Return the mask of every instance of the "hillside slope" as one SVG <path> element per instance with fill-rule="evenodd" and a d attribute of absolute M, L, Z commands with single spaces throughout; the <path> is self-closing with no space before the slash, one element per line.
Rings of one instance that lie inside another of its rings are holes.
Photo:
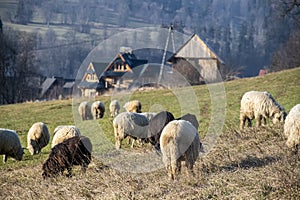
<path fill-rule="evenodd" d="M 104 118 L 96 121 L 78 122 L 76 112 L 77 102 L 70 100 L 28 103 L 0 106 L 1 117 L 0 127 L 14 129 L 19 133 L 23 146 L 26 146 L 26 132 L 35 121 L 43 121 L 48 124 L 51 134 L 57 125 L 77 123 L 82 133 L 91 137 L 94 147 L 92 163 L 89 167 L 86 174 L 81 174 L 80 168 L 75 167 L 73 178 L 67 178 L 62 176 L 49 180 L 43 180 L 41 174 L 41 168 L 50 151 L 50 145 L 42 150 L 42 154 L 32 157 L 26 153 L 22 162 L 10 160 L 6 164 L 0 163 L 1 176 L 0 181 L 1 189 L 0 198 L 69 199 L 163 199 L 300 199 L 300 162 L 298 157 L 289 153 L 286 147 L 282 124 L 267 127 L 246 129 L 242 131 L 238 130 L 239 120 L 239 101 L 244 92 L 250 90 L 268 90 L 288 112 L 294 104 L 300 103 L 300 68 L 297 68 L 254 78 L 242 79 L 224 83 L 224 88 L 226 92 L 226 119 L 223 132 L 218 138 L 214 147 L 206 156 L 201 156 L 195 166 L 195 176 L 187 175 L 184 165 L 179 180 L 172 182 L 168 181 L 167 174 L 160 161 L 160 157 L 152 153 L 151 148 L 146 145 L 142 146 L 138 145 L 133 149 L 125 147 L 123 151 L 113 151 L 113 133 L 111 124 L 112 120 L 106 111 Z M 143 111 L 151 111 L 165 108 L 171 111 L 177 117 L 181 115 L 181 110 L 173 90 L 137 91 L 130 94 L 130 98 L 140 100 L 143 105 Z M 201 141 L 205 141 L 204 135 L 211 118 L 211 97 L 206 85 L 192 87 L 198 99 L 201 112 L 199 116 Z M 110 97 L 100 97 L 107 107 L 110 101 Z M 94 140 L 105 136 L 107 140 Z"/>

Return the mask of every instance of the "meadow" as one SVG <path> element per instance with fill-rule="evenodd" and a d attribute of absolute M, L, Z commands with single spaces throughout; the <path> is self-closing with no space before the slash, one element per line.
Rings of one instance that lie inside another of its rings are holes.
<path fill-rule="evenodd" d="M 22 146 L 26 147 L 26 139 L 27 133 L 32 124 L 38 121 L 46 123 L 51 134 L 56 126 L 61 125 L 74 124 L 79 127 L 81 133 L 91 138 L 93 145 L 93 159 L 86 173 L 82 174 L 79 167 L 73 167 L 74 176 L 70 178 L 63 176 L 46 180 L 42 178 L 42 165 L 51 151 L 50 144 L 43 149 L 41 154 L 32 156 L 26 150 L 22 161 L 18 162 L 11 159 L 6 163 L 0 162 L 0 199 L 136 199 L 265 199 L 300 199 L 300 162 L 297 155 L 293 155 L 285 145 L 286 139 L 283 135 L 283 124 L 271 125 L 258 128 L 247 128 L 243 131 L 239 130 L 239 115 L 240 99 L 245 92 L 250 90 L 269 91 L 287 112 L 295 105 L 300 103 L 300 68 L 295 68 L 258 77 L 247 78 L 216 84 L 193 86 L 187 88 L 146 90 L 138 90 L 128 93 L 116 93 L 111 96 L 106 95 L 97 98 L 105 103 L 107 109 L 104 118 L 96 120 L 81 121 L 76 108 L 83 99 L 77 98 L 65 100 L 42 101 L 0 106 L 0 127 L 16 130 L 21 140 Z M 137 99 L 141 101 L 143 111 L 159 112 L 161 110 L 168 110 L 178 117 L 188 112 L 195 113 L 200 123 L 199 132 L 202 143 L 207 146 L 205 154 L 200 156 L 195 165 L 195 176 L 189 175 L 184 167 L 178 180 L 170 181 L 158 155 L 153 153 L 151 145 L 146 144 L 142 145 L 137 143 L 132 150 L 124 140 L 121 152 L 115 150 L 112 123 L 113 119 L 109 116 L 108 105 L 112 98 L 120 99 L 121 105 L 129 99 Z M 208 141 L 209 132 L 216 136 L 213 142 Z"/>

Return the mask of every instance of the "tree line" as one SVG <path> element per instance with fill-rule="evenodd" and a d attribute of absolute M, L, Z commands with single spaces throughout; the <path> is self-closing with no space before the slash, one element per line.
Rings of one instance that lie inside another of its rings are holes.
<path fill-rule="evenodd" d="M 65 78 L 74 78 L 81 63 L 91 49 L 91 45 L 89 44 L 78 42 L 75 37 L 70 41 L 72 45 L 68 45 L 68 41 L 64 41 L 57 39 L 56 33 L 50 29 L 47 31 L 45 35 L 42 35 L 37 32 L 30 33 L 16 30 L 5 27 L 0 35 L 0 104 L 8 104 L 34 100 L 39 99 L 41 90 L 40 86 L 45 79 L 47 75 L 55 76 Z"/>

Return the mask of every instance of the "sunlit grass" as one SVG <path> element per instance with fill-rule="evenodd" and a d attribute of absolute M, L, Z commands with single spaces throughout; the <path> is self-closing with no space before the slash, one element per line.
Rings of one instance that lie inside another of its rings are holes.
<path fill-rule="evenodd" d="M 74 197 L 92 197 L 104 193 L 106 198 L 131 198 L 135 195 L 138 197 L 159 198 L 150 192 L 154 189 L 165 198 L 173 198 L 179 195 L 183 198 L 212 198 L 219 199 L 223 197 L 232 198 L 257 198 L 274 197 L 278 195 L 290 198 L 296 192 L 299 173 L 294 167 L 298 163 L 293 157 L 289 157 L 285 145 L 285 139 L 282 135 L 283 130 L 281 125 L 239 131 L 239 115 L 240 99 L 245 92 L 251 90 L 269 91 L 274 97 L 288 112 L 295 104 L 300 103 L 300 68 L 298 68 L 253 78 L 247 78 L 223 83 L 225 96 L 212 100 L 212 92 L 206 84 L 189 88 L 149 90 L 143 91 L 136 90 L 130 93 L 117 93 L 112 96 L 103 96 L 95 98 L 104 102 L 106 109 L 104 118 L 96 120 L 80 121 L 77 109 L 81 99 L 35 102 L 0 106 L 0 127 L 16 130 L 21 140 L 22 146 L 26 147 L 26 140 L 27 132 L 33 123 L 41 121 L 46 123 L 52 136 L 54 128 L 59 125 L 70 125 L 74 124 L 79 127 L 82 134 L 91 138 L 93 145 L 93 154 L 97 157 L 103 153 L 114 154 L 119 153 L 114 150 L 114 136 L 111 117 L 108 108 L 111 99 L 119 99 L 122 107 L 127 100 L 137 99 L 141 101 L 143 112 L 158 112 L 162 110 L 168 110 L 173 113 L 176 118 L 181 116 L 186 111 L 195 112 L 200 123 L 199 132 L 201 140 L 205 140 L 205 136 L 212 121 L 216 116 L 212 116 L 212 111 L 217 111 L 222 117 L 222 106 L 225 101 L 225 122 L 216 147 L 205 157 L 200 159 L 196 166 L 196 176 L 192 177 L 183 174 L 180 181 L 175 186 L 169 183 L 164 169 L 149 173 L 141 174 L 122 173 L 112 168 L 105 166 L 101 161 L 101 157 L 94 160 L 86 175 L 81 175 L 78 168 L 74 168 L 76 176 L 71 179 L 59 177 L 53 182 L 43 181 L 41 177 L 41 165 L 47 158 L 51 150 L 50 143 L 42 150 L 42 154 L 31 156 L 26 150 L 23 160 L 19 162 L 9 159 L 6 164 L 0 163 L 0 170 L 6 173 L 6 179 L 0 179 L 0 184 L 11 184 L 13 196 L 33 196 L 41 198 L 50 197 L 45 191 L 51 190 L 58 197 L 66 197 L 65 191 L 72 191 Z M 23 195 L 18 185 L 22 183 L 32 188 L 35 184 L 45 192 L 33 189 L 34 193 L 29 192 Z M 149 148 L 148 146 L 138 147 L 133 151 L 124 140 L 122 147 L 130 152 L 134 151 L 139 154 Z M 192 105 L 192 94 L 196 95 L 196 105 Z M 284 179 L 289 186 L 284 186 L 279 179 Z M 82 181 L 89 186 L 77 187 Z M 127 184 L 131 184 L 129 188 L 123 188 Z M 192 88 L 193 93 L 185 92 Z M 220 91 L 216 90 L 214 94 L 219 95 Z M 61 188 L 60 192 L 54 188 Z M 112 192 L 113 196 L 106 196 Z M 99 186 L 103 191 L 98 191 Z M 216 89 L 222 90 L 222 86 Z M 292 169 L 296 174 L 292 175 Z"/>

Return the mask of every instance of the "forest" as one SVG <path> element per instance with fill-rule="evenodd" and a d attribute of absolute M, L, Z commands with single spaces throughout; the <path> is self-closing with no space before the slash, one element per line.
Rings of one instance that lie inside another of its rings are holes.
<path fill-rule="evenodd" d="M 58 76 L 66 78 L 74 78 L 81 64 L 90 51 L 103 41 L 115 34 L 123 31 L 143 27 L 166 27 L 173 23 L 176 31 L 188 35 L 196 33 L 226 62 L 225 74 L 242 77 L 257 76 L 259 69 L 264 68 L 273 71 L 300 66 L 299 55 L 299 40 L 300 36 L 299 27 L 299 0 L 269 0 L 261 1 L 246 0 L 242 1 L 232 0 L 225 1 L 219 0 L 146 0 L 142 1 L 134 0 L 88 0 L 84 1 L 72 0 L 15 0 L 15 1 L 0 1 L 0 14 L 2 22 L 0 42 L 0 80 L 2 87 L 0 93 L 0 102 L 10 103 L 33 99 L 35 90 L 23 88 L 29 88 L 36 84 L 33 78 L 39 75 L 46 77 Z M 157 41 L 160 39 L 155 37 L 150 40 Z"/>

